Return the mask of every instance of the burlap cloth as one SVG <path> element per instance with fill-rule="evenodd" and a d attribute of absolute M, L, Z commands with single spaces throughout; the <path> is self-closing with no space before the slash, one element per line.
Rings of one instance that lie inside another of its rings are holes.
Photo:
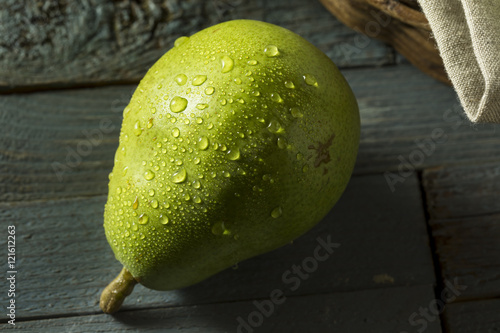
<path fill-rule="evenodd" d="M 460 99 L 462 105 L 471 121 L 476 122 L 489 122 L 500 123 L 500 0 L 418 0 L 429 22 L 447 72 Z"/>

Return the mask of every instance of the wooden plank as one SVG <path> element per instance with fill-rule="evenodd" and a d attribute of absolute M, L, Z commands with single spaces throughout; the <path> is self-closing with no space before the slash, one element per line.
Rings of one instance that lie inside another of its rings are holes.
<path fill-rule="evenodd" d="M 176 38 L 196 32 L 207 26 L 223 21 L 233 12 L 241 8 L 241 15 L 253 18 L 262 19 L 259 9 L 263 1 L 245 1 L 245 6 L 236 6 L 237 2 L 228 0 L 206 1 L 199 0 L 187 1 L 151 1 L 147 2 L 94 0 L 75 3 L 57 0 L 43 4 L 32 3 L 21 6 L 16 1 L 9 1 L 0 9 L 1 29 L 9 33 L 0 34 L 0 47 L 2 58 L 0 69 L 0 86 L 2 91 L 7 91 L 23 89 L 94 85 L 100 85 L 121 82 L 138 82 L 152 64 L 172 46 Z"/>
<path fill-rule="evenodd" d="M 500 214 L 483 216 L 437 220 L 430 220 L 433 236 L 444 280 L 452 281 L 456 280 L 458 284 L 466 287 L 456 299 L 461 300 L 496 297 L 500 296 Z"/>
<path fill-rule="evenodd" d="M 444 313 L 443 321 L 448 333 L 472 333 L 483 332 L 492 333 L 500 331 L 500 299 L 494 299 L 492 300 L 483 300 L 452 304 L 448 305 Z"/>
<path fill-rule="evenodd" d="M 171 292 L 161 292 L 148 290 L 139 285 L 125 302 L 124 309 L 131 309 L 199 304 L 267 297 L 274 288 L 282 288 L 286 295 L 304 295 L 419 285 L 431 285 L 435 283 L 433 265 L 431 258 L 417 179 L 411 176 L 397 194 L 390 193 L 381 175 L 354 177 L 338 204 L 317 226 L 291 244 L 269 253 L 241 262 L 236 269 L 229 269 L 191 287 Z M 120 271 L 120 265 L 115 259 L 105 239 L 102 224 L 105 196 L 98 197 L 10 203 L 0 204 L 0 219 L 7 225 L 15 225 L 19 295 L 16 299 L 18 319 L 77 314 L 99 313 L 98 302 L 100 293 L 105 286 Z M 318 238 L 340 244 L 331 255 L 306 277 L 299 279 L 292 269 L 312 256 L 319 243 Z M 0 293 L 0 304 L 7 304 L 7 293 Z M 1 237 L 0 248 L 6 248 L 6 237 Z"/>
<path fill-rule="evenodd" d="M 431 218 L 439 219 L 472 216 L 500 213 L 500 175 L 500 162 L 481 164 L 465 164 L 427 169 L 423 172 L 423 184 L 425 188 L 427 200 L 427 207 Z"/>
<path fill-rule="evenodd" d="M 500 296 L 500 213 L 500 206 L 498 200 L 500 193 L 500 168 L 499 163 L 477 164 L 454 165 L 427 169 L 423 172 L 423 185 L 425 190 L 428 210 L 431 218 L 430 223 L 443 278 L 449 280 L 456 279 L 468 288 L 456 299 L 460 300 L 494 297 Z"/>
<path fill-rule="evenodd" d="M 28 87 L 55 87 L 116 82 L 136 81 L 144 74 L 146 69 L 164 53 L 177 37 L 199 29 L 206 22 L 203 18 L 203 1 L 190 1 L 183 4 L 173 1 L 163 4 L 148 2 L 149 6 L 130 1 L 116 2 L 99 0 L 91 2 L 71 3 L 60 1 L 51 1 L 42 6 L 34 2 L 23 7 L 13 0 L 1 8 L 2 30 L 10 32 L 1 34 L 0 44 L 2 53 L 2 59 L 0 75 L 1 79 L 0 83 L 3 91 Z"/>
<path fill-rule="evenodd" d="M 343 71 L 357 98 L 361 115 L 361 142 L 356 169 L 358 173 L 389 172 L 400 181 L 393 181 L 395 190 L 405 180 L 408 175 L 427 167 L 452 163 L 491 161 L 500 161 L 500 143 L 498 136 L 500 124 L 472 125 L 466 118 L 453 89 L 432 79 L 410 66 L 401 65 L 379 69 L 347 70 Z"/>
<path fill-rule="evenodd" d="M 434 298 L 431 286 L 389 288 L 345 293 L 279 298 L 278 304 L 270 306 L 270 298 L 224 303 L 179 307 L 166 307 L 148 310 L 120 312 L 113 316 L 103 314 L 21 322 L 16 323 L 16 332 L 68 332 L 72 333 L 85 332 L 136 332 L 140 331 L 157 332 L 184 332 L 188 333 L 201 332 L 236 332 L 240 333 L 263 332 L 350 332 L 354 333 L 377 332 L 414 332 L 416 324 L 409 321 L 412 315 L 417 314 L 417 319 L 424 320 L 418 313 L 420 305 L 426 305 Z M 439 318 L 434 317 L 434 321 L 427 321 L 425 328 L 428 333 L 441 333 Z M 265 304 L 262 311 L 253 303 Z"/>
<path fill-rule="evenodd" d="M 135 86 L 111 87 L 95 89 L 68 90 L 56 92 L 10 95 L 0 96 L 0 125 L 4 128 L 0 145 L 0 200 L 26 200 L 49 199 L 76 196 L 101 195 L 107 193 L 108 175 L 112 169 L 114 155 L 118 145 L 118 137 L 121 125 L 123 108 L 127 105 Z"/>
<path fill-rule="evenodd" d="M 3 129 L 3 137 L 0 143 L 0 200 L 31 200 L 107 194 L 107 176 L 111 170 L 121 124 L 121 112 L 128 102 L 135 86 L 113 86 L 109 87 L 0 96 L 0 125 Z M 456 97 L 452 89 L 434 81 L 410 66 L 399 66 L 374 69 L 343 71 L 354 90 L 360 104 L 362 135 L 355 173 L 360 174 L 389 171 L 394 178 L 389 178 L 388 187 L 396 191 L 407 178 L 415 173 L 413 167 L 419 169 L 430 166 L 458 162 L 499 160 L 500 142 L 497 137 L 499 125 L 485 125 L 475 128 L 470 126 L 459 109 L 455 110 Z M 432 138 L 432 131 L 440 128 L 447 137 L 432 146 L 424 146 L 430 154 L 423 153 L 417 142 L 429 142 Z M 104 133 L 101 122 L 113 127 L 112 131 Z M 85 133 L 94 133 L 97 139 L 91 141 Z M 419 154 L 425 154 L 421 163 L 417 159 Z M 89 153 L 84 149 L 89 147 L 93 150 Z M 104 136 L 99 142 L 99 133 Z"/>
<path fill-rule="evenodd" d="M 362 64 L 385 64 L 392 61 L 392 50 L 379 42 L 366 41 L 361 47 L 356 47 L 357 33 L 344 27 L 316 1 L 276 1 L 224 0 L 204 1 L 200 0 L 184 1 L 151 1 L 147 2 L 94 0 L 76 3 L 56 0 L 42 4 L 34 2 L 21 6 L 15 1 L 9 1 L 0 10 L 0 34 L 0 92 L 137 82 L 143 77 L 149 67 L 171 48 L 176 38 L 183 35 L 190 35 L 208 26 L 232 19 L 256 19 L 278 24 L 289 25 L 291 19 L 301 14 L 300 25 L 292 24 L 291 29 L 304 34 L 306 38 L 316 43 L 343 66 L 358 66 Z M 339 51 L 341 45 L 354 48 L 354 56 L 348 57 Z"/>

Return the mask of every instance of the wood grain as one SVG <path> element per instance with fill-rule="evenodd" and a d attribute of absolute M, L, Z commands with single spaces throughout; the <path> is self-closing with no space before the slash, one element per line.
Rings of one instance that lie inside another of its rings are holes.
<path fill-rule="evenodd" d="M 446 308 L 443 318 L 446 332 L 499 332 L 500 282 L 499 168 L 500 158 L 499 125 L 470 125 L 452 89 L 431 79 L 408 64 L 388 46 L 350 30 L 333 17 L 318 1 L 290 0 L 263 1 L 237 0 L 184 1 L 176 0 L 89 0 L 76 3 L 58 0 L 22 4 L 9 0 L 0 8 L 0 94 L 0 117 L 0 219 L 3 225 L 16 225 L 17 275 L 17 330 L 21 332 L 222 332 L 237 331 L 237 317 L 245 318 L 256 309 L 253 300 L 265 301 L 275 289 L 283 290 L 286 299 L 254 332 L 416 332 L 426 324 L 425 332 L 440 332 L 440 320 L 412 322 L 409 317 L 426 308 L 440 295 L 433 289 L 450 281 L 466 287 Z M 259 19 L 289 28 L 315 44 L 340 66 L 358 99 L 361 114 L 362 134 L 355 174 L 339 203 L 314 229 L 283 248 L 243 262 L 192 287 L 170 292 L 157 292 L 138 286 L 115 317 L 103 315 L 98 307 L 99 292 L 121 270 L 104 237 L 102 222 L 109 173 L 112 167 L 123 110 L 138 82 L 150 65 L 169 49 L 177 36 L 188 35 L 210 24 L 237 18 Z M 329 237 L 341 246 L 294 290 L 282 275 L 312 255 L 319 239 Z M 442 281 L 436 281 L 423 207 L 429 208 L 430 224 Z M 387 174 L 401 177 L 392 188 L 388 185 Z M 6 316 L 0 319 L 0 330 L 9 329 Z M 6 293 L 1 292 L 0 305 L 8 302 Z M 0 237 L 0 248 L 6 248 L 6 237 Z M 435 141 L 434 131 L 441 131 L 443 136 Z M 423 197 L 418 174 L 422 170 Z M 19 93 L 34 90 L 50 90 L 36 93 Z M 420 150 L 424 158 L 416 162 Z"/>
<path fill-rule="evenodd" d="M 252 299 L 235 302 L 179 307 L 165 307 L 156 309 L 120 312 L 114 316 L 104 314 L 23 322 L 16 324 L 16 332 L 67 332 L 71 333 L 86 332 L 184 332 L 190 333 L 199 332 L 237 332 L 241 333 L 260 332 L 325 332 L 350 332 L 354 333 L 377 332 L 415 332 L 415 326 L 408 319 L 419 311 L 417 304 L 428 304 L 434 298 L 431 286 L 416 286 L 414 287 L 400 287 L 343 293 L 286 297 L 281 303 L 268 308 L 267 317 L 260 315 L 253 301 L 262 304 L 270 299 Z M 435 318 L 432 322 L 428 322 L 425 327 L 428 333 L 441 333 L 439 318 Z M 245 326 L 240 322 L 245 322 L 250 326 Z"/>
<path fill-rule="evenodd" d="M 427 169 L 423 172 L 423 184 L 426 190 L 427 201 L 427 205 L 430 216 L 435 219 L 439 219 L 474 216 L 500 213 L 500 175 L 500 162 L 482 164 L 478 163 L 472 164 L 465 164 Z"/>
<path fill-rule="evenodd" d="M 420 197 L 419 185 L 416 177 L 411 177 L 396 195 L 389 191 L 380 175 L 353 177 L 344 195 L 336 206 L 316 227 L 289 245 L 267 254 L 250 259 L 239 264 L 237 269 L 229 269 L 189 288 L 168 292 L 159 292 L 146 289 L 139 285 L 124 303 L 124 310 L 202 304 L 264 298 L 274 289 L 281 288 L 287 296 L 305 295 L 435 284 L 434 273 Z M 20 295 L 16 298 L 18 319 L 90 314 L 101 312 L 98 306 L 99 294 L 108 282 L 122 269 L 115 259 L 105 239 L 102 226 L 105 195 L 96 197 L 9 203 L 0 204 L 0 219 L 7 224 L 16 226 L 19 279 L 17 286 Z M 318 238 L 341 244 L 326 261 L 318 263 L 318 268 L 296 286 L 297 281 L 289 281 L 296 274 L 282 276 L 295 265 L 301 265 L 304 259 L 311 257 L 318 244 Z M 7 302 L 7 293 L 0 293 L 0 304 Z M 5 247 L 6 238 L 0 238 L 0 249 Z"/>
<path fill-rule="evenodd" d="M 500 142 L 497 138 L 500 131 L 500 124 L 472 125 L 467 119 L 453 89 L 431 79 L 411 66 L 400 65 L 376 69 L 344 70 L 343 73 L 354 91 L 360 108 L 361 120 L 361 141 L 356 168 L 356 173 L 391 172 L 402 177 L 404 182 L 405 175 L 432 166 L 470 162 L 499 161 Z"/>
<path fill-rule="evenodd" d="M 424 170 L 422 178 L 427 200 L 428 211 L 431 218 L 430 223 L 443 278 L 448 280 L 457 279 L 461 285 L 468 286 L 456 300 L 488 298 L 500 296 L 500 207 L 498 201 L 500 194 L 500 163 L 488 163 L 482 164 L 476 163 L 440 167 Z"/>
<path fill-rule="evenodd" d="M 4 129 L 0 146 L 0 200 L 31 200 L 57 198 L 72 196 L 102 195 L 107 192 L 108 175 L 112 168 L 114 155 L 118 145 L 118 136 L 121 125 L 123 109 L 128 102 L 134 87 L 114 87 L 110 88 L 70 90 L 32 94 L 24 94 L 0 96 L 0 124 Z"/>
<path fill-rule="evenodd" d="M 478 332 L 495 333 L 500 331 L 500 302 L 499 298 L 494 300 L 482 300 L 448 305 L 445 311 L 443 320 L 448 332 L 459 333 L 474 333 Z"/>
<path fill-rule="evenodd" d="M 343 26 L 315 1 L 287 1 L 213 0 L 209 1 L 195 0 L 188 1 L 174 0 L 147 1 L 139 0 L 98 0 L 75 2 L 56 0 L 41 2 L 29 2 L 24 6 L 13 0 L 8 0 L 0 9 L 0 92 L 6 92 L 67 87 L 98 86 L 121 83 L 139 82 L 151 65 L 173 46 L 175 39 L 184 35 L 190 35 L 208 26 L 232 19 L 255 19 L 289 27 L 315 43 L 342 66 L 385 64 L 393 61 L 392 50 L 376 40 L 357 50 L 356 57 L 346 58 L 339 47 L 343 43 L 352 43 L 357 34 Z"/>
<path fill-rule="evenodd" d="M 457 298 L 457 300 L 464 300 L 496 297 L 500 296 L 500 214 L 486 216 L 440 220 L 431 220 L 430 223 L 443 278 L 444 280 L 452 281 L 456 279 L 457 283 L 467 287 Z"/>

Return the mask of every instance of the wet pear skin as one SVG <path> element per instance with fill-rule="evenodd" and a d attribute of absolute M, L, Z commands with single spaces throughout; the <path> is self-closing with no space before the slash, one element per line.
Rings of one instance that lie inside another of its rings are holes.
<path fill-rule="evenodd" d="M 249 20 L 235 20 L 212 26 L 191 36 L 177 39 L 175 46 L 156 62 L 141 81 L 123 115 L 123 121 L 113 170 L 110 176 L 108 200 L 105 207 L 104 224 L 106 237 L 116 257 L 140 283 L 151 289 L 172 290 L 192 285 L 243 260 L 273 250 L 290 242 L 317 224 L 339 199 L 349 180 L 356 160 L 359 138 L 359 113 L 355 98 L 345 79 L 327 56 L 300 36 L 288 30 L 271 24 Z"/>

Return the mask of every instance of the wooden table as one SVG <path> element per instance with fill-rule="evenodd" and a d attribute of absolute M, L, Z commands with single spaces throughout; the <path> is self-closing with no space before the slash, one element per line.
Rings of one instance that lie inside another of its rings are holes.
<path fill-rule="evenodd" d="M 16 332 L 423 332 L 499 332 L 500 328 L 500 129 L 499 125 L 472 125 L 466 119 L 453 90 L 419 72 L 389 47 L 375 40 L 367 40 L 339 23 L 318 2 L 301 0 L 255 1 L 234 0 L 141 2 L 97 0 L 79 3 L 50 1 L 24 7 L 11 0 L 0 11 L 0 80 L 0 185 L 1 249 L 5 263 L 0 301 L 2 310 L 0 330 L 8 330 L 8 292 L 7 239 L 9 225 L 15 226 L 15 325 Z M 138 286 L 115 316 L 104 315 L 97 306 L 101 290 L 121 269 L 105 240 L 102 224 L 108 177 L 118 142 L 122 111 L 145 70 L 165 52 L 179 35 L 188 35 L 217 22 L 238 18 L 258 19 L 284 26 L 298 33 L 320 48 L 337 63 L 356 94 L 361 111 L 362 136 L 355 174 L 339 203 L 313 230 L 281 249 L 243 262 L 195 286 L 171 292 L 156 292 Z M 320 237 L 341 245 L 309 275 L 300 279 L 297 289 L 282 275 L 312 255 Z M 275 289 L 281 290 L 287 299 L 272 308 L 264 308 Z M 105 122 L 114 130 L 92 136 Z"/>

